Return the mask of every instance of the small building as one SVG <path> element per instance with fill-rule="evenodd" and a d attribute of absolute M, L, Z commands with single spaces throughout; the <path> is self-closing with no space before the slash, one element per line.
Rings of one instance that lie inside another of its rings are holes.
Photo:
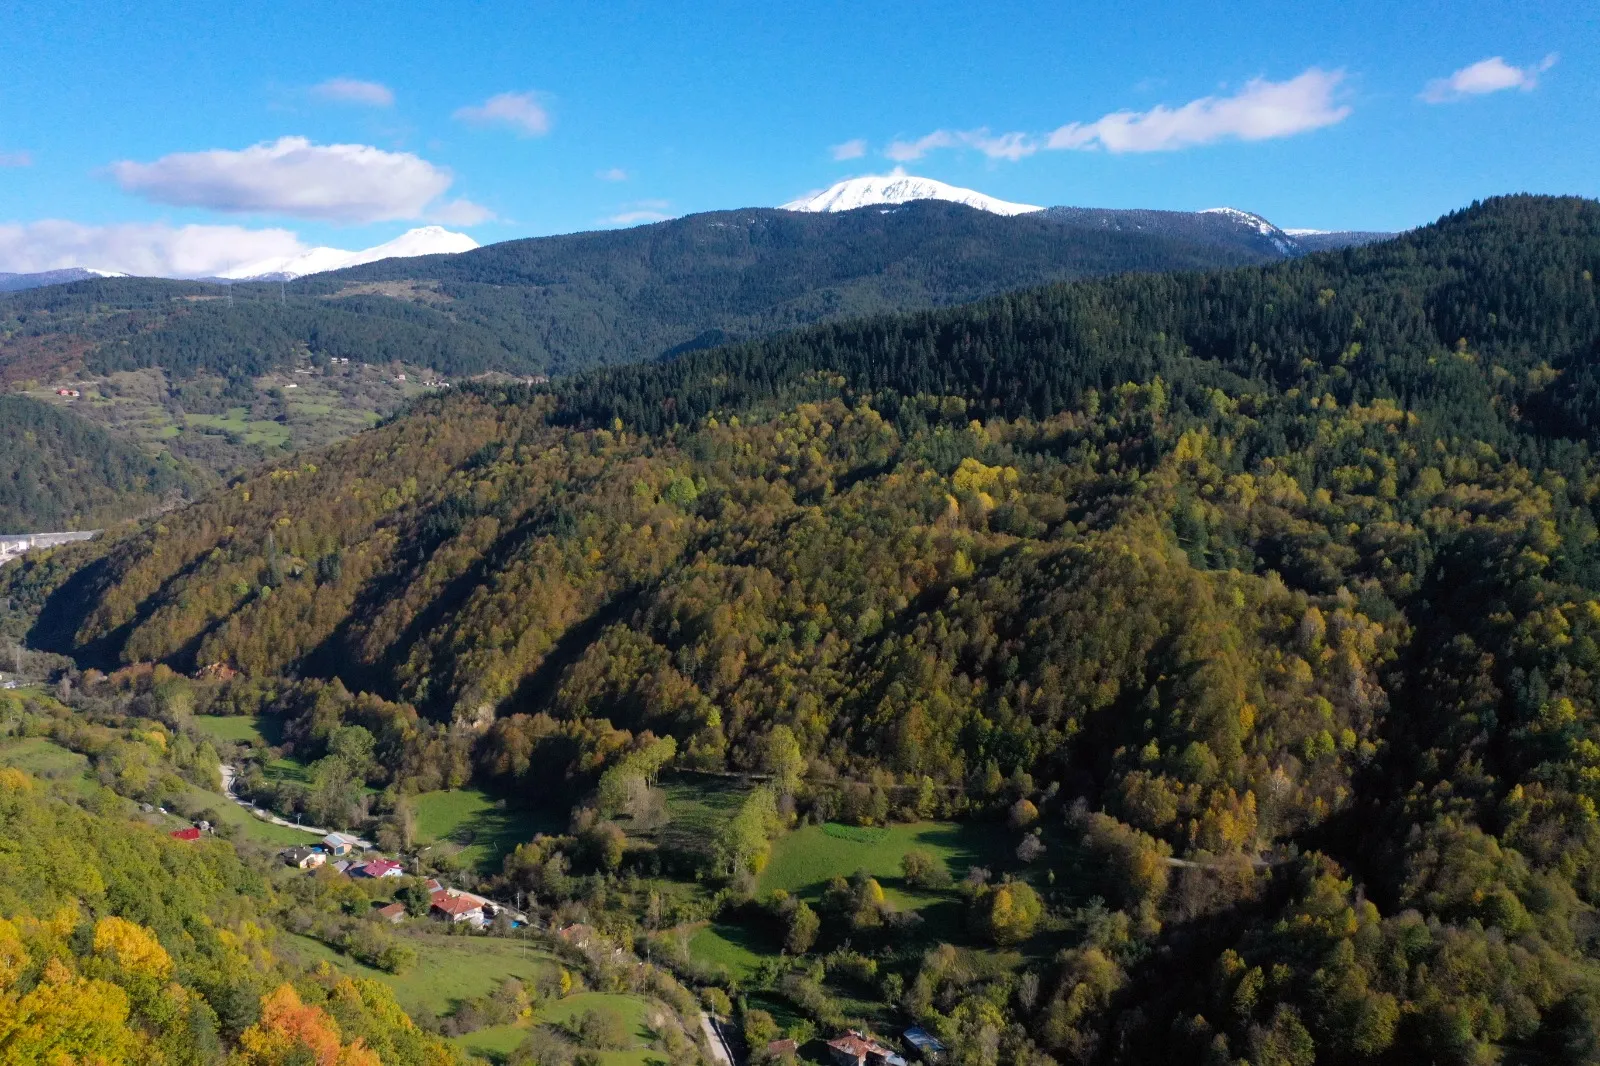
<path fill-rule="evenodd" d="M 199 840 L 202 834 L 201 829 L 195 826 L 191 826 L 186 828 L 170 832 L 170 836 L 175 839 L 182 841 L 191 842 Z"/>
<path fill-rule="evenodd" d="M 339 860 L 331 864 L 331 868 L 336 871 L 339 875 L 348 875 L 352 869 L 360 864 L 351 860 L 346 859 Z"/>
<path fill-rule="evenodd" d="M 797 1057 L 798 1047 L 797 1042 L 791 1038 L 787 1038 L 771 1041 L 765 1048 L 766 1057 L 770 1060 L 792 1060 Z"/>
<path fill-rule="evenodd" d="M 343 858 L 359 848 L 359 841 L 355 838 L 343 833 L 335 832 L 329 834 L 322 839 L 324 849 L 335 858 Z"/>
<path fill-rule="evenodd" d="M 837 1066 L 908 1066 L 904 1058 L 856 1030 L 848 1030 L 845 1034 L 827 1043 L 830 1054 Z"/>
<path fill-rule="evenodd" d="M 377 909 L 377 914 L 382 918 L 392 924 L 397 924 L 403 921 L 407 915 L 406 905 L 398 901 Z"/>
<path fill-rule="evenodd" d="M 921 1027 L 911 1027 L 904 1031 L 903 1038 L 919 1059 L 927 1063 L 934 1064 L 941 1063 L 946 1059 L 947 1047 L 931 1033 Z"/>
<path fill-rule="evenodd" d="M 431 897 L 431 912 L 440 917 L 453 922 L 467 921 L 476 925 L 483 923 L 484 919 L 481 905 L 474 899 L 442 890 Z"/>
<path fill-rule="evenodd" d="M 302 845 L 289 848 L 280 853 L 286 864 L 304 870 L 314 869 L 324 864 L 326 857 L 325 853 L 312 847 Z"/>
<path fill-rule="evenodd" d="M 397 861 L 381 858 L 362 865 L 355 866 L 348 871 L 353 876 L 372 878 L 398 877 L 403 875 L 404 871 L 403 865 Z"/>

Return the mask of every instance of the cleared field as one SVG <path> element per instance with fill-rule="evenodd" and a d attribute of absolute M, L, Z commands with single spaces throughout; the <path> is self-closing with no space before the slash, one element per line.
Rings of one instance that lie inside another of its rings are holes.
<path fill-rule="evenodd" d="M 608 1014 L 620 1019 L 627 1032 L 631 1033 L 636 1043 L 633 1049 L 600 1051 L 596 1053 L 605 1066 L 645 1066 L 660 1055 L 649 1052 L 648 1046 L 654 1035 L 648 1020 L 653 1006 L 648 999 L 624 994 L 588 992 L 574 995 L 551 1004 L 540 1013 L 537 1021 L 553 1024 L 564 1024 L 590 1010 Z"/>
<path fill-rule="evenodd" d="M 712 846 L 726 823 L 736 812 L 748 789 L 744 784 L 733 780 L 684 774 L 663 779 L 660 786 L 666 795 L 670 821 L 652 836 L 661 848 L 709 859 Z"/>
<path fill-rule="evenodd" d="M 503 806 L 487 793 L 476 788 L 421 793 L 415 798 L 417 840 L 423 844 L 452 843 L 462 847 L 462 862 L 483 871 L 498 871 L 504 855 L 539 832 L 559 832 L 563 825 L 555 815 Z"/>
<path fill-rule="evenodd" d="M 701 927 L 689 939 L 689 950 L 692 958 L 743 983 L 747 980 L 761 962 L 780 953 L 781 945 L 774 942 L 770 943 L 756 931 L 741 925 L 714 921 Z"/>
<path fill-rule="evenodd" d="M 315 842 L 316 837 L 311 834 L 272 824 L 255 817 L 221 794 L 191 786 L 186 796 L 194 809 L 212 811 L 216 825 L 233 827 L 238 838 L 268 847 L 281 847 Z"/>
<path fill-rule="evenodd" d="M 625 994 L 588 992 L 577 994 L 548 1005 L 531 1023 L 562 1025 L 589 1010 L 610 1014 L 621 1021 L 626 1031 L 632 1034 L 635 1047 L 595 1052 L 600 1062 L 608 1066 L 644 1066 L 661 1061 L 660 1053 L 649 1051 L 649 1043 L 655 1036 L 649 1025 L 649 1016 L 655 1007 L 649 1000 Z M 527 1024 L 511 1024 L 482 1029 L 452 1040 L 460 1048 L 494 1062 L 503 1062 L 525 1039 L 531 1026 Z"/>
<path fill-rule="evenodd" d="M 326 960 L 341 970 L 380 980 L 394 990 L 397 1000 L 409 1012 L 425 1008 L 440 1016 L 448 1015 L 460 1001 L 490 994 L 508 976 L 529 983 L 560 965 L 553 957 L 518 940 L 481 937 L 454 937 L 424 933 L 404 934 L 418 951 L 418 965 L 403 975 L 390 974 L 365 965 L 339 953 L 312 938 L 293 934 L 283 936 L 295 954 L 308 964 Z"/>
<path fill-rule="evenodd" d="M 81 777 L 89 768 L 89 761 L 85 756 L 67 749 L 44 737 L 28 737 L 0 744 L 0 764 L 17 768 L 40 778 L 61 779 Z"/>
<path fill-rule="evenodd" d="M 265 747 L 275 743 L 269 736 L 278 732 L 274 727 L 278 724 L 264 716 L 234 716 L 198 715 L 193 719 L 195 726 L 208 736 L 218 740 Z"/>
<path fill-rule="evenodd" d="M 919 848 L 943 860 L 954 878 L 959 879 L 970 866 L 1003 862 L 1008 835 L 994 826 L 972 823 L 923 822 L 868 829 L 830 824 L 804 826 L 775 840 L 769 862 L 757 880 L 760 893 L 780 888 L 813 901 L 819 897 L 831 877 L 850 877 L 860 869 L 880 880 L 889 896 L 915 907 L 936 898 L 902 889 L 900 861 L 907 852 Z"/>

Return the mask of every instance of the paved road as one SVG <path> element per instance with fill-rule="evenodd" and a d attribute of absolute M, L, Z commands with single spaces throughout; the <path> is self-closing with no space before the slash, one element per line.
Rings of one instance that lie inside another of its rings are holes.
<path fill-rule="evenodd" d="M 294 823 L 250 803 L 237 796 L 234 790 L 235 770 L 226 764 L 219 764 L 224 793 L 231 800 L 259 819 L 280 826 L 305 832 L 320 837 L 328 835 L 332 830 L 325 828 Z M 361 838 L 354 838 L 358 846 L 364 849 L 374 849 L 376 844 Z"/>
<path fill-rule="evenodd" d="M 701 1016 L 702 1025 L 707 1035 L 709 1045 L 713 1058 L 722 1066 L 734 1066 L 734 1058 L 721 1032 L 720 1026 L 709 1013 L 702 1011 Z"/>

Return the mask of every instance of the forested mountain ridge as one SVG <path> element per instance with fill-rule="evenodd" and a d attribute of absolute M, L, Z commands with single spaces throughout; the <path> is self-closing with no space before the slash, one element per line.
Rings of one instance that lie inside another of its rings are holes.
<path fill-rule="evenodd" d="M 456 255 L 395 259 L 293 282 L 282 297 L 278 285 L 234 285 L 232 301 L 218 299 L 217 287 L 142 279 L 109 279 L 0 297 L 0 319 L 16 345 L 43 332 L 79 335 L 93 346 L 84 361 L 95 373 L 160 365 L 180 376 L 202 373 L 255 376 L 307 354 L 376 363 L 400 358 L 447 374 L 567 372 L 595 365 L 634 361 L 849 315 L 950 304 L 1045 281 L 1128 271 L 1182 269 L 1269 261 L 1279 254 L 1269 245 L 1229 231 L 1175 235 L 1117 230 L 1038 217 L 1002 218 L 955 204 L 923 202 L 821 216 L 766 209 L 708 213 L 632 229 L 512 241 Z"/>
<path fill-rule="evenodd" d="M 0 484 L 0 534 L 96 528 L 146 513 L 174 500 L 195 486 L 194 476 L 172 462 L 155 459 L 74 414 L 23 397 L 0 395 Z"/>
<path fill-rule="evenodd" d="M 422 401 L 408 415 L 317 455 L 281 463 L 120 539 L 56 551 L 3 575 L 14 619 L 31 619 L 34 642 L 105 664 L 158 660 L 185 671 L 220 660 L 244 671 L 224 699 L 285 716 L 309 759 L 341 720 L 377 737 L 379 786 L 426 790 L 475 778 L 515 801 L 569 800 L 669 735 L 682 766 L 769 770 L 780 739 L 806 764 L 798 799 L 819 817 L 871 823 L 897 810 L 1030 811 L 1085 838 L 1093 863 L 1049 868 L 1103 898 L 1058 920 L 1026 995 L 1016 973 L 933 952 L 907 972 L 894 1001 L 953 1040 L 964 1062 L 1001 1040 L 1007 1061 L 1300 1063 L 1591 1061 L 1600 1042 L 1600 977 L 1587 925 L 1600 896 L 1599 550 L 1593 368 L 1600 351 L 1600 204 L 1516 196 L 1488 201 L 1395 241 L 1263 268 L 1075 282 L 945 310 L 823 326 L 645 367 L 596 371 L 550 389 L 484 390 Z"/>

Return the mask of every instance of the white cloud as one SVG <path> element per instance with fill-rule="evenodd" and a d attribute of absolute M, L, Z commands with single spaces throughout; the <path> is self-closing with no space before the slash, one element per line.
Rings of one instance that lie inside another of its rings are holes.
<path fill-rule="evenodd" d="M 957 147 L 959 142 L 954 134 L 946 130 L 937 130 L 913 141 L 895 140 L 886 149 L 884 154 L 889 158 L 898 162 L 908 162 L 920 159 L 930 151 Z"/>
<path fill-rule="evenodd" d="M 1113 153 L 1167 151 L 1230 140 L 1256 141 L 1289 136 L 1336 124 L 1349 115 L 1352 109 L 1334 100 L 1345 73 L 1311 68 L 1284 83 L 1255 78 L 1233 96 L 1200 98 L 1174 109 L 1163 105 L 1144 112 L 1118 111 L 1090 123 L 1069 123 L 1050 133 L 1046 146 L 1052 149 L 1104 149 Z"/>
<path fill-rule="evenodd" d="M 445 225 L 472 226 L 497 219 L 495 213 L 488 208 L 466 199 L 457 199 L 438 206 L 430 210 L 427 217 L 431 221 Z"/>
<path fill-rule="evenodd" d="M 0 152 L 0 168 L 11 167 L 24 167 L 31 166 L 33 162 L 31 153 L 26 151 L 16 151 L 14 152 Z"/>
<path fill-rule="evenodd" d="M 1530 91 L 1537 86 L 1539 75 L 1554 66 L 1559 56 L 1552 52 L 1537 64 L 1520 68 L 1509 64 L 1500 56 L 1490 57 L 1457 70 L 1447 77 L 1430 81 L 1419 96 L 1422 100 L 1434 104 L 1457 101 L 1470 96 L 1481 95 L 1512 89 Z"/>
<path fill-rule="evenodd" d="M 453 180 L 450 172 L 410 153 L 389 152 L 371 146 L 351 144 L 315 145 L 303 137 L 283 137 L 275 142 L 258 144 L 240 151 L 224 150 L 170 154 L 151 163 L 124 161 L 113 164 L 110 172 L 124 189 L 160 203 L 208 208 L 229 212 L 261 212 L 340 222 L 365 222 L 422 217 L 429 203 L 446 190 Z"/>
<path fill-rule="evenodd" d="M 395 101 L 393 91 L 382 83 L 342 77 L 328 79 L 311 90 L 314 95 L 329 101 L 376 107 L 391 107 Z"/>
<path fill-rule="evenodd" d="M 477 125 L 508 125 L 522 136 L 541 136 L 549 131 L 551 123 L 549 113 L 537 100 L 534 93 L 514 93 L 508 92 L 493 96 L 480 105 L 460 107 L 452 114 L 455 119 Z"/>
<path fill-rule="evenodd" d="M 631 225 L 663 221 L 673 217 L 665 211 L 670 205 L 670 201 L 657 199 L 636 201 L 622 206 L 622 210 L 617 214 L 602 219 L 603 223 L 617 225 Z"/>
<path fill-rule="evenodd" d="M 855 138 L 837 145 L 831 146 L 830 150 L 832 157 L 835 161 L 845 161 L 863 157 L 867 150 L 867 142 L 862 138 Z"/>
<path fill-rule="evenodd" d="M 608 169 L 604 169 L 596 172 L 595 177 L 599 180 L 611 182 L 619 182 L 626 181 L 629 176 L 625 170 L 619 167 L 613 167 Z"/>
<path fill-rule="evenodd" d="M 1034 154 L 1039 148 L 1038 140 L 1020 131 L 993 135 L 987 127 L 967 131 L 937 130 L 913 141 L 899 140 L 893 141 L 884 152 L 887 157 L 900 163 L 918 160 L 931 151 L 940 149 L 967 148 L 978 150 L 990 159 L 1005 159 L 1013 162 Z"/>
<path fill-rule="evenodd" d="M 163 223 L 132 223 L 92 226 L 57 219 L 17 224 L 0 224 L 0 271 L 25 273 L 80 266 L 146 276 L 214 276 L 239 265 L 271 257 L 296 255 L 308 250 L 295 233 L 281 228 L 253 229 L 231 225 L 189 225 L 176 227 Z"/>

